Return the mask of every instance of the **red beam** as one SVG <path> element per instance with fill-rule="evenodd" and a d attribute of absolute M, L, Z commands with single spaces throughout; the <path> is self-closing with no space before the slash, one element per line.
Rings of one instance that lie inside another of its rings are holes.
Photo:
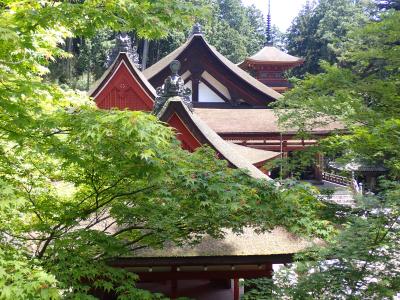
<path fill-rule="evenodd" d="M 212 280 L 217 279 L 246 278 L 250 279 L 252 278 L 271 277 L 273 272 L 268 268 L 267 270 L 235 271 L 209 271 L 187 272 L 149 272 L 137 273 L 141 281 L 152 281 L 177 280 L 187 280 L 208 279 Z"/>

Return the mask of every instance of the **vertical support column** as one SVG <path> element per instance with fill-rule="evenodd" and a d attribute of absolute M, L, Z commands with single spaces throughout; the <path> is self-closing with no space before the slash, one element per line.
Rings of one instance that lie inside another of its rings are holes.
<path fill-rule="evenodd" d="M 170 295 L 171 299 L 175 299 L 178 298 L 178 281 L 174 273 L 178 272 L 177 271 L 177 269 L 175 266 L 171 268 L 172 276 L 173 274 L 171 281 L 171 291 Z"/>
<path fill-rule="evenodd" d="M 316 155 L 316 159 L 315 157 L 316 162 L 314 170 L 315 179 L 318 181 L 322 181 L 323 165 L 323 154 L 319 152 Z"/>
<path fill-rule="evenodd" d="M 240 295 L 239 280 L 238 278 L 234 278 L 233 281 L 234 281 L 233 294 L 233 300 L 240 300 Z"/>
<path fill-rule="evenodd" d="M 267 277 L 270 278 L 272 278 L 273 274 L 273 264 L 269 262 L 265 264 L 266 272 L 268 273 Z"/>
<path fill-rule="evenodd" d="M 199 84 L 200 80 L 198 78 L 192 77 L 192 102 L 198 103 L 199 101 Z"/>
<path fill-rule="evenodd" d="M 200 95 L 199 94 L 199 87 L 201 76 L 201 75 L 203 71 L 200 67 L 196 66 L 191 70 L 192 76 L 191 74 L 192 86 L 192 102 L 194 103 L 198 103 Z"/>

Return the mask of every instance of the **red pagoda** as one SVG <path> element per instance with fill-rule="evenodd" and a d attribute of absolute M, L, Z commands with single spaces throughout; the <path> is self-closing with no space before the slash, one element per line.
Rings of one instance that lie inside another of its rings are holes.
<path fill-rule="evenodd" d="M 249 71 L 253 76 L 261 82 L 270 87 L 276 91 L 281 93 L 286 91 L 290 88 L 290 84 L 283 74 L 290 69 L 300 65 L 305 61 L 303 59 L 288 54 L 273 45 L 273 41 L 271 33 L 271 18 L 270 1 L 269 3 L 269 10 L 267 20 L 267 30 L 265 46 L 258 52 L 252 56 L 245 59 L 239 66 L 245 70 Z"/>

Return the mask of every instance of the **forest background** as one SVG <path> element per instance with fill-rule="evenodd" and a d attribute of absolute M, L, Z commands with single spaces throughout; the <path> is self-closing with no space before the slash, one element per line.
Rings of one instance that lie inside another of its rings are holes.
<path fill-rule="evenodd" d="M 357 1 L 335 0 L 333 1 L 311 1 L 306 4 L 298 15 L 293 21 L 287 32 L 283 33 L 274 25 L 272 15 L 272 33 L 274 45 L 294 55 L 305 58 L 305 64 L 294 71 L 294 75 L 302 77 L 306 72 L 315 73 L 321 71 L 318 61 L 323 60 L 334 63 L 338 54 L 338 45 L 346 35 L 348 31 L 359 26 L 368 19 L 368 14 L 373 14 L 373 7 L 369 1 Z M 244 6 L 240 0 L 194 0 L 189 2 L 201 6 L 211 12 L 205 17 L 198 17 L 196 21 L 202 24 L 204 33 L 208 42 L 234 63 L 239 63 L 262 48 L 265 42 L 266 18 L 255 6 Z M 72 58 L 57 61 L 50 66 L 49 80 L 83 90 L 88 90 L 91 84 L 103 74 L 106 68 L 107 56 L 115 44 L 114 38 L 117 33 L 110 30 L 97 30 L 94 36 L 90 38 L 83 37 L 67 38 L 64 47 L 65 51 L 72 54 Z M 143 54 L 145 43 L 148 43 L 148 52 L 145 64 L 147 68 L 184 43 L 191 33 L 191 27 L 183 30 L 172 29 L 164 39 L 146 40 L 138 37 L 136 31 L 128 32 L 140 58 L 140 64 L 143 64 Z"/>

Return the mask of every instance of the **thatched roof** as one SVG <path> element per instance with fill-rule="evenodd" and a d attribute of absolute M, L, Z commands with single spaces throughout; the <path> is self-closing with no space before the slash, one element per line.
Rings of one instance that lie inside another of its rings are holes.
<path fill-rule="evenodd" d="M 166 243 L 163 249 L 143 249 L 136 253 L 134 257 L 175 257 L 218 256 L 249 256 L 258 255 L 260 256 L 282 254 L 295 254 L 313 245 L 312 242 L 298 237 L 290 233 L 285 229 L 278 227 L 269 232 L 261 233 L 256 233 L 252 228 L 245 228 L 243 234 L 238 235 L 227 229 L 223 239 L 216 239 L 206 235 L 201 242 L 194 246 L 178 246 L 170 243 Z"/>
<path fill-rule="evenodd" d="M 252 148 L 240 145 L 230 142 L 227 143 L 240 155 L 246 159 L 253 164 L 256 164 L 268 161 L 281 155 L 281 153 L 279 152 L 270 151 Z"/>

